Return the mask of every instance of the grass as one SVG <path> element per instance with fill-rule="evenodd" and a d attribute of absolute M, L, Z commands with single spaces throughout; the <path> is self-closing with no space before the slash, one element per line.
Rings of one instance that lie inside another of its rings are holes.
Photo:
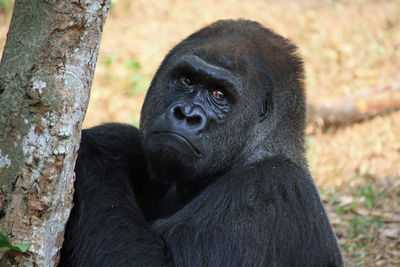
<path fill-rule="evenodd" d="M 388 177 L 377 182 L 376 178 L 368 175 L 359 175 L 352 178 L 357 182 L 357 186 L 344 189 L 327 192 L 322 191 L 321 195 L 338 237 L 346 262 L 348 266 L 398 266 L 400 263 L 400 210 L 397 208 L 400 204 L 400 177 Z"/>
<path fill-rule="evenodd" d="M 14 0 L 0 0 L 0 12 L 5 13 L 10 13 L 11 10 L 14 4 Z"/>

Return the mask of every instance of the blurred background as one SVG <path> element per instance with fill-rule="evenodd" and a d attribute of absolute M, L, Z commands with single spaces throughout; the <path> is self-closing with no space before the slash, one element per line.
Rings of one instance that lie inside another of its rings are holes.
<path fill-rule="evenodd" d="M 245 18 L 257 21 L 294 42 L 305 61 L 308 102 L 322 102 L 359 94 L 370 88 L 391 87 L 400 84 L 400 0 L 313 0 L 279 1 L 257 0 L 248 1 L 236 0 L 170 0 L 166 1 L 136 0 L 113 0 L 104 30 L 88 111 L 84 123 L 85 128 L 106 122 L 117 121 L 138 126 L 141 106 L 151 79 L 163 58 L 172 47 L 192 32 L 218 19 L 231 18 Z M 400 266 L 400 111 L 394 109 L 364 121 L 336 126 L 324 127 L 314 124 L 307 127 L 306 147 L 309 165 L 339 240 L 348 266 Z M 0 0 L 0 50 L 4 47 L 13 5 L 13 0 Z"/>

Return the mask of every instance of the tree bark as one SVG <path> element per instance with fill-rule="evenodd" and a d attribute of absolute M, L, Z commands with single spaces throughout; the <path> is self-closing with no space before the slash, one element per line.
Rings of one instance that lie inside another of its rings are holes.
<path fill-rule="evenodd" d="M 65 225 L 72 207 L 74 168 L 80 137 L 81 124 L 86 111 L 103 27 L 111 0 L 16 0 L 10 28 L 0 67 L 0 229 L 11 238 L 13 243 L 29 242 L 33 243 L 28 252 L 23 254 L 8 250 L 0 255 L 0 266 L 53 266 L 57 264 L 62 243 Z"/>

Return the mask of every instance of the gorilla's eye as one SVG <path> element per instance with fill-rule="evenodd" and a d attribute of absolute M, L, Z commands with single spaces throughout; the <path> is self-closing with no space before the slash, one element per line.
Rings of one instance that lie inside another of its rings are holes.
<path fill-rule="evenodd" d="M 188 77 L 184 75 L 183 74 L 180 78 L 180 82 L 184 85 L 188 86 L 192 86 L 193 84 L 192 80 Z"/>
<path fill-rule="evenodd" d="M 213 90 L 212 93 L 212 95 L 218 99 L 224 99 L 225 97 L 224 93 L 220 90 Z"/>

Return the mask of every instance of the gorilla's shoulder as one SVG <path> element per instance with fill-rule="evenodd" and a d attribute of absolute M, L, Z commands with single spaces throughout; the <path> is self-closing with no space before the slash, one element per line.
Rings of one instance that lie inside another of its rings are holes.
<path fill-rule="evenodd" d="M 291 201 L 304 201 L 304 204 L 309 203 L 320 203 L 318 191 L 308 170 L 299 166 L 288 159 L 279 159 L 266 160 L 261 163 L 259 168 L 255 168 L 262 173 L 258 174 L 263 177 L 265 188 L 268 193 L 284 200 L 291 199 Z"/>
<path fill-rule="evenodd" d="M 300 176 L 308 174 L 307 170 L 299 166 L 292 161 L 283 157 L 277 156 L 275 157 L 267 158 L 263 160 L 256 162 L 253 163 L 245 167 L 245 169 L 248 169 L 263 173 L 267 172 L 273 176 L 275 172 L 276 173 L 281 173 L 283 172 L 289 174 L 289 173 L 296 176 L 300 175 Z"/>
<path fill-rule="evenodd" d="M 286 187 L 291 186 L 295 187 L 299 186 L 307 188 L 314 189 L 315 187 L 314 183 L 310 174 L 308 170 L 297 165 L 290 160 L 279 157 L 274 158 L 270 158 L 253 164 L 246 168 L 247 170 L 247 176 L 254 177 L 258 177 L 255 179 L 261 179 L 265 185 L 272 186 L 281 186 Z"/>
<path fill-rule="evenodd" d="M 140 135 L 139 130 L 132 126 L 124 124 L 114 123 L 110 123 L 83 130 L 82 132 L 80 152 L 84 150 L 103 154 L 104 153 L 114 154 L 115 153 L 128 156 L 130 154 L 141 154 Z"/>

